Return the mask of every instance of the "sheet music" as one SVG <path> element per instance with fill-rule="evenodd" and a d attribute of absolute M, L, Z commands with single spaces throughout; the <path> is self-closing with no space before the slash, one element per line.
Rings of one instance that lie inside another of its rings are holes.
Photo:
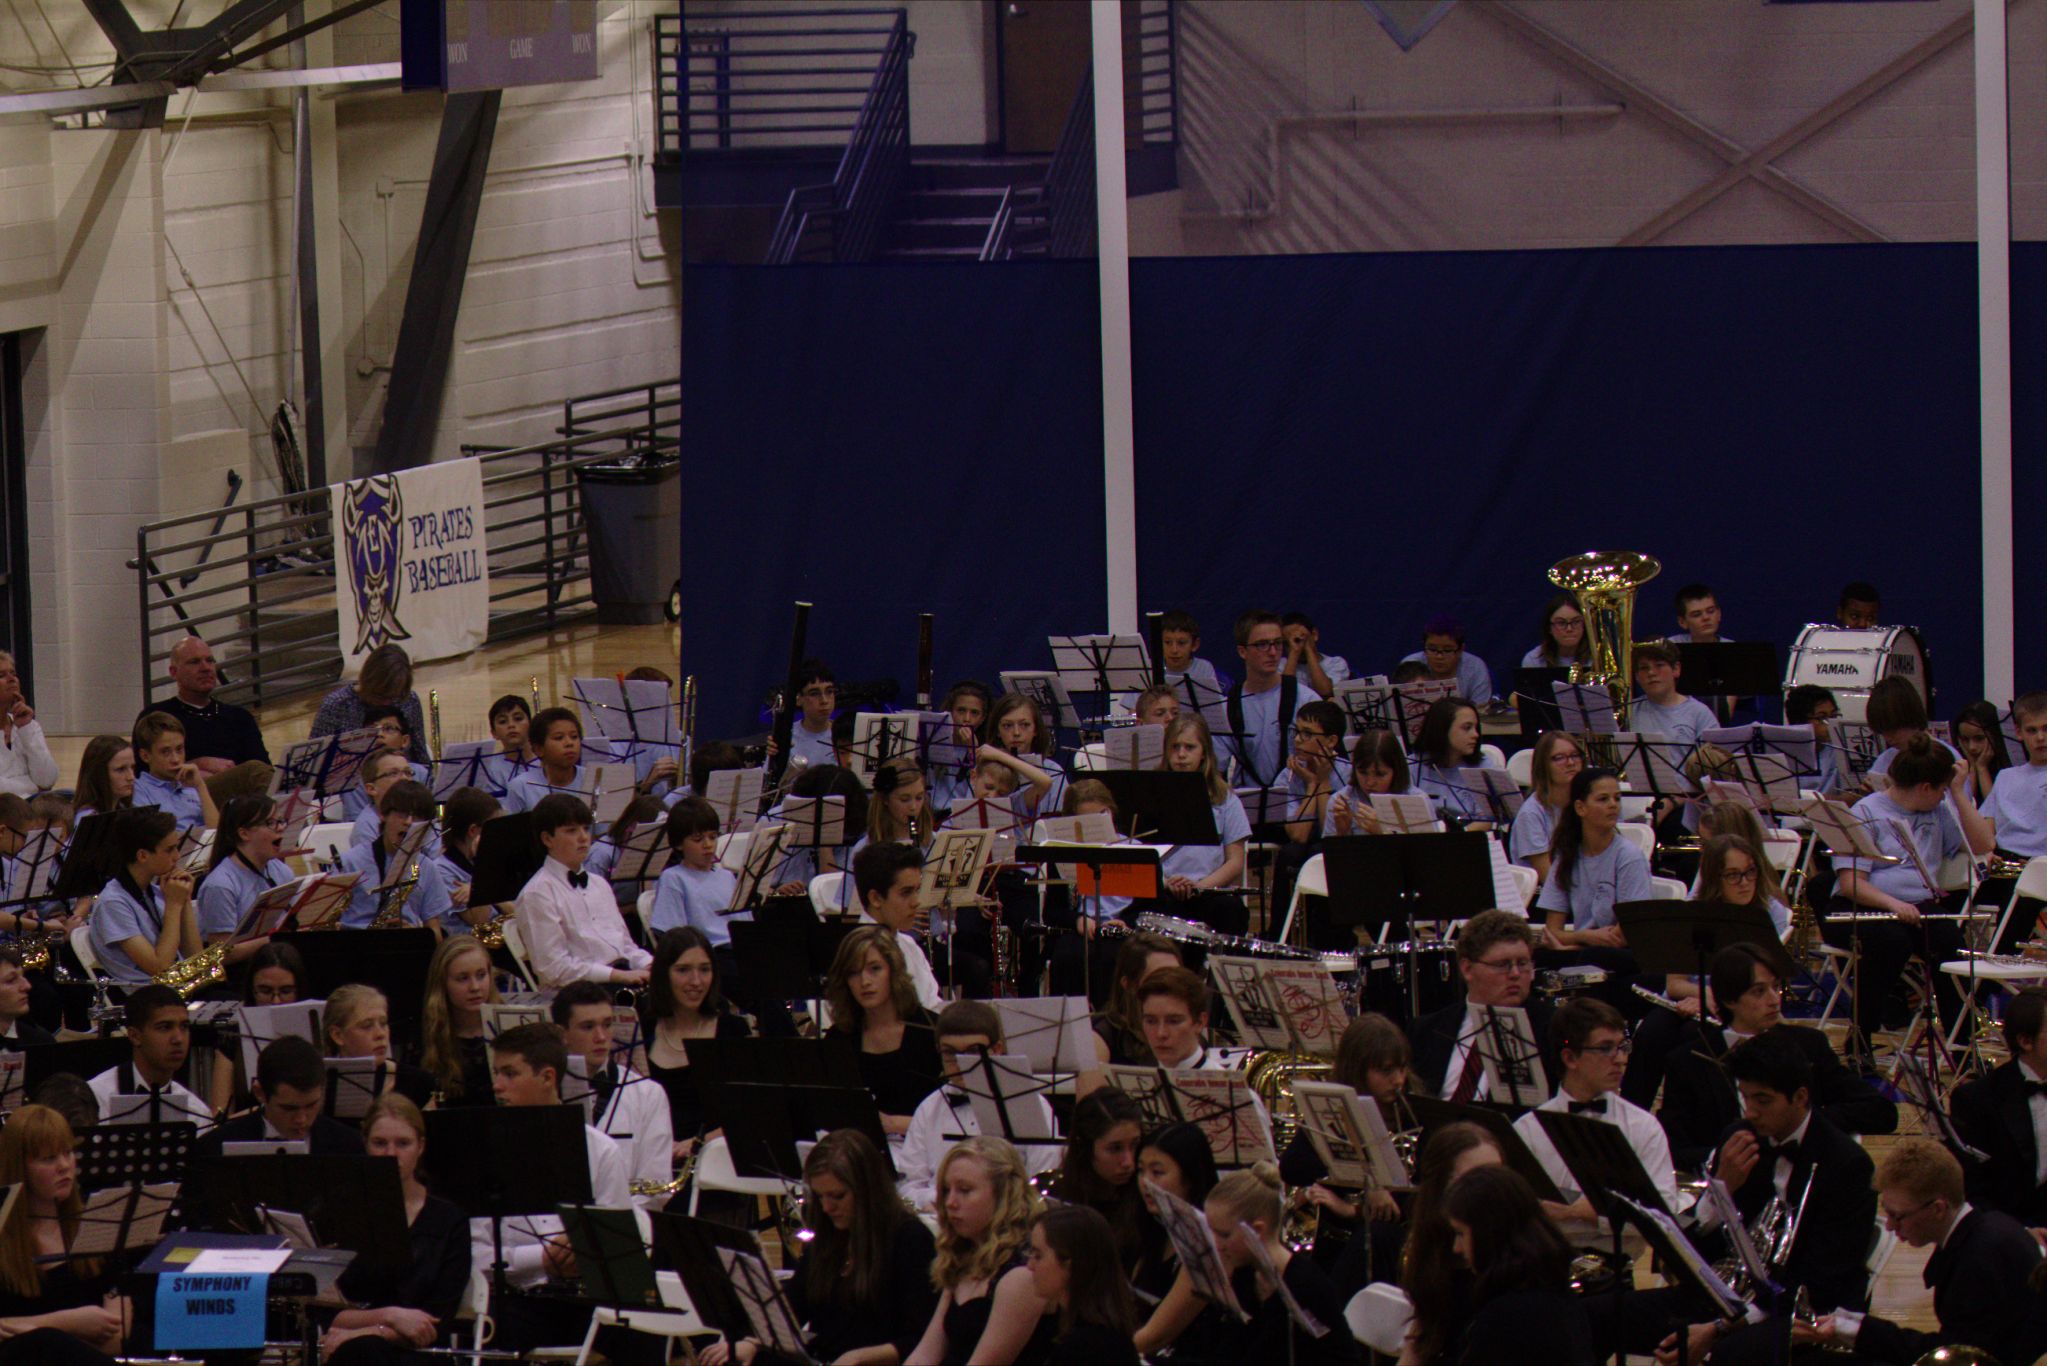
<path fill-rule="evenodd" d="M 448 741 L 433 766 L 432 789 L 437 799 L 445 801 L 462 787 L 476 787 L 489 791 L 493 786 L 486 775 L 485 761 L 500 751 L 494 740 Z"/>
<path fill-rule="evenodd" d="M 723 833 L 743 832 L 753 828 L 760 809 L 766 775 L 758 768 L 712 770 L 707 777 L 705 793 L 699 794 L 717 810 Z"/>
<path fill-rule="evenodd" d="M 791 828 L 785 839 L 790 848 L 835 847 L 849 843 L 846 815 L 846 798 L 837 794 L 816 798 L 790 797 L 782 803 L 780 820 Z"/>
<path fill-rule="evenodd" d="M 323 998 L 281 1005 L 265 1006 L 240 1005 L 234 1010 L 245 1077 L 253 1080 L 257 1075 L 257 1058 L 263 1048 L 283 1037 L 301 1037 L 323 1054 L 326 1050 L 322 1027 L 325 1003 Z"/>
<path fill-rule="evenodd" d="M 1867 724 L 1835 718 L 1828 721 L 1828 747 L 1835 750 L 1840 769 L 1858 779 L 1868 776 L 1870 766 L 1881 753 L 1884 747 L 1881 738 Z"/>
<path fill-rule="evenodd" d="M 994 842 L 993 830 L 941 828 L 935 835 L 921 871 L 917 905 L 927 909 L 956 909 L 979 902 L 981 879 L 988 866 Z"/>
<path fill-rule="evenodd" d="M 1602 685 L 1552 682 L 1553 695 L 1563 721 L 1562 729 L 1577 736 L 1594 735 L 1615 735 L 1618 731 L 1618 723 L 1611 693 Z"/>
<path fill-rule="evenodd" d="M 29 834 L 20 851 L 9 861 L 9 875 L 5 891 L 5 901 L 23 903 L 48 897 L 65 845 L 54 827 L 47 827 Z"/>
<path fill-rule="evenodd" d="M 1941 894 L 1937 879 L 1927 866 L 1913 836 L 1910 824 L 1892 816 L 1887 823 L 1895 839 L 1904 850 L 1905 856 L 1921 879 L 1928 893 L 1929 899 L 1939 901 Z"/>
<path fill-rule="evenodd" d="M 1154 770 L 1163 767 L 1165 726 L 1161 725 L 1134 725 L 1111 728 L 1104 733 L 1103 742 L 1109 767 L 1118 770 Z"/>
<path fill-rule="evenodd" d="M 668 841 L 664 822 L 650 821 L 633 830 L 630 836 L 618 845 L 619 853 L 613 868 L 612 880 L 617 883 L 646 881 L 655 878 L 671 863 L 675 853 Z"/>
<path fill-rule="evenodd" d="M 1260 1161 L 1278 1162 L 1269 1121 L 1241 1072 L 1174 1070 L 1166 1074 L 1187 1119 L 1207 1135 L 1220 1167 L 1248 1166 Z"/>
<path fill-rule="evenodd" d="M 1023 693 L 1037 702 L 1041 714 L 1054 726 L 1079 730 L 1081 722 L 1067 686 L 1057 673 L 1048 671 L 1002 671 L 1000 677 L 1004 690 Z"/>
<path fill-rule="evenodd" d="M 584 766 L 586 796 L 592 809 L 593 820 L 607 826 L 618 821 L 637 792 L 636 770 L 631 762 L 603 762 Z"/>
<path fill-rule="evenodd" d="M 1348 679 L 1335 684 L 1332 698 L 1350 717 L 1352 732 L 1357 734 L 1377 730 L 1400 732 L 1401 728 L 1394 691 L 1381 677 L 1369 679 Z"/>
<path fill-rule="evenodd" d="M 1197 1295 L 1245 1322 L 1250 1318 L 1235 1296 L 1229 1275 L 1223 1266 L 1212 1228 L 1202 1211 L 1141 1176 L 1144 1193 L 1149 1196 L 1182 1266 L 1188 1274 Z"/>
<path fill-rule="evenodd" d="M 1113 693 L 1141 691 L 1150 685 L 1151 669 L 1146 642 L 1141 635 L 1096 634 L 1047 637 L 1056 672 L 1070 692 L 1102 692 Z"/>
<path fill-rule="evenodd" d="M 1501 840 L 1489 838 L 1487 844 L 1494 898 L 1494 908 L 1521 914 L 1525 914 L 1532 903 L 1532 895 L 1525 898 L 1512 872 L 1505 845 Z"/>
<path fill-rule="evenodd" d="M 348 1121 L 359 1120 L 366 1115 L 377 1097 L 394 1087 L 396 1068 L 388 1062 L 381 1063 L 373 1057 L 327 1057 L 322 1060 L 330 1081 L 331 1108 L 327 1112 L 334 1119 Z"/>
<path fill-rule="evenodd" d="M 1614 736 L 1623 749 L 1623 779 L 1635 792 L 1649 792 L 1664 796 L 1697 793 L 1697 785 L 1684 771 L 1684 764 L 1696 748 L 1661 733 L 1620 731 Z"/>
<path fill-rule="evenodd" d="M 740 912 L 753 904 L 788 854 L 792 827 L 785 823 L 756 826 L 747 848 L 743 866 L 738 872 L 731 900 L 726 909 L 728 914 Z"/>
<path fill-rule="evenodd" d="M 1365 794 L 1368 804 L 1379 820 L 1382 834 L 1437 833 L 1443 828 L 1427 795 L 1419 791 L 1395 794 L 1376 793 Z M 1358 794 L 1353 792 L 1348 799 L 1355 804 Z"/>
<path fill-rule="evenodd" d="M 25 1077 L 26 1054 L 21 1049 L 0 1053 L 0 1115 L 12 1115 L 26 1100 Z"/>
<path fill-rule="evenodd" d="M 1003 1035 L 1010 1048 L 1026 1057 L 1034 1071 L 1041 1075 L 1069 1075 L 1094 1069 L 1098 1065 L 1093 1045 L 1092 1019 L 1087 998 L 1078 997 L 994 998 L 989 1001 L 1002 1021 Z"/>
<path fill-rule="evenodd" d="M 1045 1095 L 1049 1087 L 1038 1081 L 1029 1058 L 1018 1054 L 979 1054 L 960 1060 L 959 1087 L 967 1096 L 980 1133 L 1001 1136 L 1016 1144 L 1038 1143 L 1051 1144 L 1060 1142 Z"/>
<path fill-rule="evenodd" d="M 1692 1275 L 1715 1300 L 1723 1318 L 1739 1318 L 1746 1310 L 1746 1302 L 1732 1290 L 1714 1268 L 1703 1259 L 1669 1214 L 1661 1210 L 1645 1207 L 1628 1197 L 1615 1192 L 1611 1197 L 1631 1209 L 1639 1219 L 1654 1224 L 1658 1232 L 1669 1244 L 1667 1251 L 1681 1259 Z"/>
<path fill-rule="evenodd" d="M 1320 1339 L 1330 1330 L 1303 1307 L 1287 1285 L 1257 1230 L 1247 1223 L 1239 1221 L 1240 1243 L 1248 1249 L 1261 1274 L 1269 1284 L 1274 1286 L 1292 1319 L 1312 1337 Z"/>
<path fill-rule="evenodd" d="M 486 1039 L 493 1039 L 506 1030 L 523 1025 L 548 1023 L 550 1011 L 546 1005 L 502 1002 L 487 1002 L 480 1008 Z"/>
<path fill-rule="evenodd" d="M 1040 817 L 1033 828 L 1032 841 L 1039 844 L 1054 843 L 1088 846 L 1116 845 L 1120 837 L 1115 829 L 1112 816 L 1107 812 L 1092 812 L 1078 815 L 1063 815 Z"/>
<path fill-rule="evenodd" d="M 1883 853 L 1874 842 L 1861 820 L 1850 807 L 1831 798 L 1820 796 L 1801 803 L 1799 810 L 1821 836 L 1832 854 L 1843 857 L 1854 857 L 1878 863 L 1893 863 L 1897 860 Z"/>
<path fill-rule="evenodd" d="M 178 1182 L 112 1186 L 92 1192 L 85 1201 L 69 1251 L 71 1257 L 99 1256 L 146 1248 L 162 1240 L 163 1226 L 179 1192 Z M 124 1243 L 120 1238 L 125 1220 L 128 1236 Z"/>
<path fill-rule="evenodd" d="M 809 1360 L 799 1326 L 774 1276 L 761 1256 L 720 1245 L 716 1250 L 727 1277 L 745 1309 L 753 1329 L 752 1337 L 775 1353 L 801 1360 Z"/>
<path fill-rule="evenodd" d="M 1526 1008 L 1497 1006 L 1483 1008 L 1481 1021 L 1470 1041 L 1470 1048 L 1480 1056 L 1490 1098 L 1530 1109 L 1540 1106 L 1552 1093 Z"/>

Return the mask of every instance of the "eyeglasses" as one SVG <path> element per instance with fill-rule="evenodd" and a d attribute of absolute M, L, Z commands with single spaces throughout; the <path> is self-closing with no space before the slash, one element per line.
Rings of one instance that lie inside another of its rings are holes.
<path fill-rule="evenodd" d="M 1724 868 L 1722 872 L 1722 880 L 1729 882 L 1755 882 L 1760 874 L 1754 866 L 1742 869 Z"/>
<path fill-rule="evenodd" d="M 1584 619 L 1578 616 L 1557 616 L 1549 619 L 1548 623 L 1552 628 L 1561 629 L 1573 629 L 1583 627 Z"/>
<path fill-rule="evenodd" d="M 1431 656 L 1444 657 L 1453 656 L 1461 653 L 1462 645 L 1444 646 L 1429 645 L 1424 647 L 1424 653 Z"/>
<path fill-rule="evenodd" d="M 1245 648 L 1251 650 L 1259 650 L 1282 651 L 1285 647 L 1284 639 L 1271 639 L 1246 642 Z"/>
<path fill-rule="evenodd" d="M 1894 1211 L 1887 1208 L 1880 1208 L 1881 1216 L 1886 1223 L 1894 1227 L 1928 1209 L 1939 1197 L 1934 1200 L 1928 1200 L 1907 1211 Z"/>
<path fill-rule="evenodd" d="M 1634 1045 L 1632 1039 L 1624 1039 L 1617 1042 L 1598 1045 L 1589 1045 L 1576 1050 L 1582 1054 L 1601 1057 L 1628 1056 L 1632 1052 Z"/>
<path fill-rule="evenodd" d="M 1504 974 L 1514 974 L 1524 972 L 1532 973 L 1534 969 L 1533 957 L 1517 956 L 1502 960 L 1474 960 L 1473 965 Z"/>
<path fill-rule="evenodd" d="M 1307 740 L 1327 738 L 1327 732 L 1317 729 L 1297 725 L 1292 728 L 1292 735 L 1297 740 Z"/>

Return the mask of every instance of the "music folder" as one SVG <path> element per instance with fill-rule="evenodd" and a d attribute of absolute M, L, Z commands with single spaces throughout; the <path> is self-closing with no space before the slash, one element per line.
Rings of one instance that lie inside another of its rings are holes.
<path fill-rule="evenodd" d="M 1722 697 L 1765 696 L 1777 693 L 1782 675 L 1778 665 L 1776 646 L 1769 641 L 1695 643 L 1686 641 L 1676 643 L 1680 659 L 1680 672 L 1676 683 L 1680 692 L 1689 696 Z"/>
<path fill-rule="evenodd" d="M 1139 899 L 1160 896 L 1159 869 L 1164 850 L 1157 846 L 1140 844 L 1104 845 L 1034 844 L 1018 847 L 1015 857 L 1020 864 L 1066 863 L 1075 866 L 1077 890 L 1079 897 L 1124 896 Z"/>

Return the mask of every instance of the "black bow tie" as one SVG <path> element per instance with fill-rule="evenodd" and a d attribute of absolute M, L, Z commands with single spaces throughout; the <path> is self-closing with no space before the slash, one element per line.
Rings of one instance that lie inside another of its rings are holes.
<path fill-rule="evenodd" d="M 2033 1080 L 2022 1080 L 2022 1093 L 2029 1098 L 2041 1095 L 2047 1095 L 2047 1081 Z"/>
<path fill-rule="evenodd" d="M 582 871 L 571 871 L 566 874 L 567 881 L 572 887 L 580 890 L 589 887 L 589 873 Z"/>
<path fill-rule="evenodd" d="M 1573 1114 L 1593 1113 L 1604 1115 L 1607 1110 L 1606 1098 L 1602 1097 L 1587 1101 L 1579 1101 L 1573 1100 L 1568 1102 L 1568 1113 Z"/>
<path fill-rule="evenodd" d="M 1795 1164 L 1799 1161 L 1801 1150 L 1799 1142 L 1787 1140 L 1781 1143 L 1772 1143 L 1766 1140 L 1760 1144 L 1760 1152 L 1764 1159 L 1773 1162 L 1780 1157 Z"/>

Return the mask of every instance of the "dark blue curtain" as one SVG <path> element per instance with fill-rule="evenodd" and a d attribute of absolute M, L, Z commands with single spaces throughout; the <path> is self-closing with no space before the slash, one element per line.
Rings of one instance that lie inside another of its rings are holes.
<path fill-rule="evenodd" d="M 2016 682 L 2019 692 L 2047 687 L 2047 535 L 2042 534 L 2042 493 L 2047 490 L 2047 242 L 2012 243 L 2012 332 L 2014 383 L 2014 447 L 2013 470 L 2015 518 Z"/>
<path fill-rule="evenodd" d="M 1357 672 L 1381 672 L 1418 645 L 1422 622 L 1437 611 L 1458 615 L 1501 684 L 1537 635 L 1550 563 L 1582 549 L 1633 549 L 1657 555 L 1665 569 L 1638 600 L 1637 639 L 1674 631 L 1673 590 L 1701 579 L 1718 591 L 1730 638 L 1790 643 L 1802 622 L 1831 619 L 1839 586 L 1856 578 L 1879 584 L 1888 620 L 1921 626 L 1931 647 L 1943 712 L 1979 694 L 1981 674 L 1975 265 L 1971 244 L 1136 260 L 1132 270 L 1140 503 L 1139 584 L 1145 607 L 1185 606 L 1203 621 L 1205 653 L 1234 668 L 1229 623 L 1247 605 L 1306 610 Z"/>
<path fill-rule="evenodd" d="M 985 269 L 944 266 L 788 267 L 688 266 L 684 276 L 683 402 L 686 464 L 683 523 L 682 669 L 700 677 L 702 736 L 757 730 L 762 696 L 786 670 L 792 601 L 811 600 L 810 652 L 832 663 L 842 683 L 895 679 L 903 706 L 913 701 L 918 611 L 935 612 L 937 691 L 961 676 L 993 679 L 1001 668 L 1042 667 L 1047 634 L 1101 629 L 1106 619 L 1097 267 L 1092 260 Z"/>

